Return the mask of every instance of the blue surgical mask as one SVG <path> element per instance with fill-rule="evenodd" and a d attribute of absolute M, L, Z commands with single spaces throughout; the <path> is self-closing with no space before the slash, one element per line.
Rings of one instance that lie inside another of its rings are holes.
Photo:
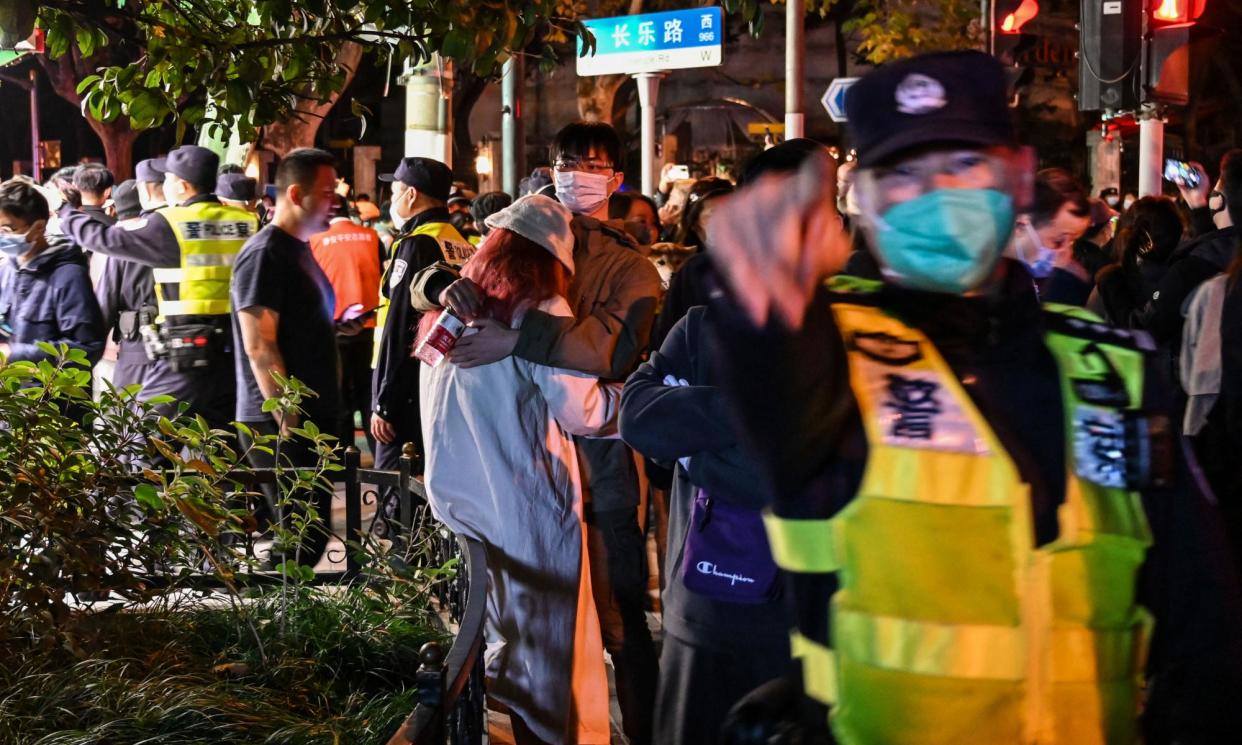
<path fill-rule="evenodd" d="M 33 246 L 28 240 L 25 234 L 0 233 L 0 254 L 16 258 L 26 254 L 31 250 Z"/>
<path fill-rule="evenodd" d="M 875 247 L 887 277 L 904 287 L 935 292 L 959 294 L 977 288 L 991 275 L 1013 230 L 1015 216 L 1012 199 L 1007 193 L 992 189 L 937 189 L 892 207 L 875 220 Z"/>
<path fill-rule="evenodd" d="M 1022 223 L 1032 250 L 1022 250 L 1019 257 L 1028 268 L 1033 277 L 1037 279 L 1042 279 L 1051 275 L 1053 271 L 1056 252 L 1043 244 L 1036 230 L 1028 223 Z"/>

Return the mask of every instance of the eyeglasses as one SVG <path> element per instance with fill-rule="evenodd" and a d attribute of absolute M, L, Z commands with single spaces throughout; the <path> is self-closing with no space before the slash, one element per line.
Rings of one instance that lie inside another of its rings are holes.
<path fill-rule="evenodd" d="M 554 169 L 561 172 L 574 171 L 581 171 L 594 172 L 611 171 L 615 167 L 612 163 L 600 160 L 591 160 L 583 158 L 563 157 L 557 159 L 554 164 Z"/>

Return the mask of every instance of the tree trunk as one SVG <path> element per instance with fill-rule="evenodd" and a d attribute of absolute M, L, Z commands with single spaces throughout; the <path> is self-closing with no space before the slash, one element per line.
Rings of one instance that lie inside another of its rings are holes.
<path fill-rule="evenodd" d="M 258 145 L 251 150 L 248 162 L 259 157 L 256 150 L 268 151 L 278 158 L 297 148 L 314 146 L 316 134 L 324 118 L 332 109 L 354 78 L 363 53 L 363 46 L 353 42 L 345 42 L 336 56 L 335 63 L 346 71 L 346 78 L 340 92 L 334 93 L 324 102 L 303 98 L 287 120 L 267 125 L 261 128 Z"/>
<path fill-rule="evenodd" d="M 133 177 L 133 145 L 140 133 L 131 127 L 127 116 L 121 116 L 111 122 L 100 122 L 85 114 L 86 122 L 103 144 L 106 164 L 118 182 Z M 79 81 L 91 73 L 105 61 L 97 55 L 87 59 L 82 58 L 76 45 L 71 45 L 70 51 L 54 61 L 44 54 L 35 55 L 54 90 L 58 95 L 76 107 L 81 109 L 81 99 L 76 90 Z"/>
<path fill-rule="evenodd" d="M 118 183 L 133 177 L 133 146 L 140 133 L 129 127 L 127 119 L 121 118 L 111 123 L 100 123 L 88 117 L 87 122 L 103 144 L 106 163 Z"/>
<path fill-rule="evenodd" d="M 578 78 L 577 87 L 577 99 L 579 116 L 582 120 L 602 122 L 612 124 L 613 105 L 618 90 L 630 77 L 622 74 Z M 628 15 L 635 15 L 643 12 L 644 0 L 629 0 Z"/>
<path fill-rule="evenodd" d="M 597 121 L 611 124 L 614 101 L 618 90 L 630 77 L 622 74 L 578 78 L 577 99 L 579 115 L 584 121 Z"/>
<path fill-rule="evenodd" d="M 452 101 L 453 109 L 453 152 L 454 172 L 458 178 L 468 183 L 473 181 L 477 189 L 477 174 L 475 170 L 475 146 L 469 126 L 471 112 L 489 84 L 489 80 L 478 76 L 460 66 L 455 71 Z"/>

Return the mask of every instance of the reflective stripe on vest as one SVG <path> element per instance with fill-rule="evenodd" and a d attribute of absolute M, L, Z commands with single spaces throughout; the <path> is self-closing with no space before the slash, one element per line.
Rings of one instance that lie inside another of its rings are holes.
<path fill-rule="evenodd" d="M 158 212 L 169 222 L 180 247 L 181 265 L 176 268 L 161 268 L 153 270 L 156 286 L 159 321 L 168 317 L 226 315 L 230 312 L 229 289 L 233 263 L 247 240 L 258 231 L 258 220 L 254 214 L 242 208 L 213 202 L 201 202 L 194 205 L 162 208 Z"/>
<path fill-rule="evenodd" d="M 1141 407 L 1144 357 L 1137 349 L 1061 332 L 1048 332 L 1046 342 L 1060 369 L 1067 436 L 1067 486 L 1056 541 L 1035 547 L 1029 491 L 1007 452 L 933 345 L 922 333 L 872 307 L 843 303 L 832 305 L 848 354 L 850 379 L 868 440 L 868 459 L 858 495 L 834 518 L 817 520 L 764 517 L 775 560 L 784 570 L 805 573 L 836 572 L 840 587 L 831 601 L 830 641 L 794 635 L 791 648 L 802 661 L 808 695 L 831 705 L 833 734 L 844 745 L 1031 743 L 1099 745 L 1134 742 L 1139 683 L 1151 619 L 1134 601 L 1136 577 L 1151 539 L 1139 496 L 1116 479 L 1124 473 L 1124 411 Z"/>
<path fill-rule="evenodd" d="M 429 236 L 435 239 L 439 245 L 444 262 L 459 269 L 476 252 L 476 248 L 469 243 L 452 224 L 445 222 L 430 222 L 419 226 L 408 235 L 401 238 L 402 241 L 411 239 L 416 236 Z M 376 316 L 376 328 L 372 364 L 373 369 L 378 366 L 381 347 L 387 320 L 389 303 L 385 295 L 381 293 L 379 306 Z M 395 259 L 398 243 L 394 243 L 392 251 L 392 260 L 384 272 L 382 286 L 390 286 L 410 279 L 408 269 L 403 263 Z M 400 262 L 403 266 L 395 266 Z"/>

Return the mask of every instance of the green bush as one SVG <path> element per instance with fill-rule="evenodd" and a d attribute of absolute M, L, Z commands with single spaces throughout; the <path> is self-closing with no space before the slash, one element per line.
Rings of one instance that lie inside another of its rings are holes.
<path fill-rule="evenodd" d="M 428 599 L 429 586 L 452 567 L 421 568 L 429 559 L 429 536 L 408 536 L 400 557 L 372 540 L 348 548 L 363 561 L 363 577 L 345 587 L 321 588 L 308 584 L 314 573 L 292 560 L 279 564 L 279 583 L 252 590 L 244 574 L 257 566 L 248 544 L 256 525 L 245 495 L 228 475 L 246 463 L 232 432 L 210 429 L 201 418 L 158 416 L 151 407 L 167 401 L 137 401 L 138 389 L 109 389 L 92 401 L 85 356 L 77 350 L 47 348 L 54 360 L 0 364 L 0 655 L 0 743 L 345 743 L 385 742 L 413 706 L 412 684 L 420 645 L 441 635 Z M 315 468 L 281 470 L 278 485 L 285 496 L 296 488 L 331 489 L 328 473 L 340 469 L 333 438 L 308 421 L 290 435 L 307 440 L 320 456 Z M 279 545 L 295 545 L 316 516 L 311 505 L 281 500 L 292 519 L 272 528 Z M 277 414 L 297 412 L 310 391 L 297 380 L 280 379 L 282 394 L 267 404 Z M 279 454 L 283 440 L 258 436 L 254 446 Z M 213 574 L 221 591 L 198 590 L 203 571 Z"/>
<path fill-rule="evenodd" d="M 356 587 L 334 594 L 300 588 L 284 606 L 277 591 L 253 600 L 250 610 L 264 648 L 229 609 L 196 606 L 169 613 L 97 613 L 89 623 L 98 642 L 87 658 L 78 658 L 63 651 L 0 667 L 0 742 L 46 745 L 110 745 L 118 743 L 347 743 L 354 745 L 385 742 L 414 707 L 418 647 L 440 637 L 417 613 L 398 611 L 383 597 Z M 278 629 L 282 612 L 293 621 L 282 633 Z"/>

